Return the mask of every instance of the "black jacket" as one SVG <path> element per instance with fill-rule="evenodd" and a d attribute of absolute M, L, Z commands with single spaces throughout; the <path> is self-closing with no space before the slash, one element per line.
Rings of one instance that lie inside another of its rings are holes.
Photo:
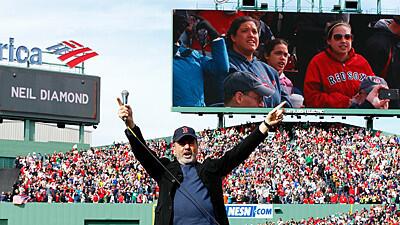
<path fill-rule="evenodd" d="M 254 149 L 265 139 L 266 135 L 261 133 L 257 127 L 249 136 L 231 150 L 226 152 L 220 159 L 207 159 L 202 163 L 196 163 L 196 168 L 198 175 L 208 190 L 214 210 L 214 214 L 219 224 L 224 225 L 229 224 L 223 200 L 222 181 L 223 177 L 230 173 L 234 168 L 247 159 Z M 155 212 L 155 225 L 165 225 L 172 224 L 173 220 L 173 203 L 175 194 L 178 184 L 156 161 L 150 154 L 131 133 L 127 130 L 125 132 L 131 145 L 132 151 L 152 178 L 156 180 L 159 186 L 160 190 L 158 202 Z M 166 158 L 159 159 L 163 165 L 170 170 L 175 177 L 181 181 L 183 180 L 183 174 L 180 165 L 176 160 L 172 161 Z M 139 128 L 136 125 L 133 131 L 142 142 L 145 143 Z M 156 156 L 154 152 L 151 153 Z"/>
<path fill-rule="evenodd" d="M 377 22 L 374 27 L 375 31 L 373 35 L 366 41 L 365 57 L 368 61 L 374 71 L 375 75 L 383 77 L 387 81 L 389 88 L 400 89 L 400 36 L 393 33 L 389 30 L 386 23 L 384 19 Z M 399 101 L 390 101 L 390 108 L 400 108 Z M 383 75 L 382 73 L 388 60 L 390 60 L 386 75 Z M 388 58 L 391 52 L 391 59 Z"/>

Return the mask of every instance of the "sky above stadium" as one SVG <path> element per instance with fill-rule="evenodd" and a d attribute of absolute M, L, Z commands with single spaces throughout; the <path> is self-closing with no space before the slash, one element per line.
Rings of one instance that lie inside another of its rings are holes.
<path fill-rule="evenodd" d="M 214 2 L 210 0 L 154 0 L 150 1 L 138 0 L 127 0 L 105 1 L 93 0 L 45 1 L 41 0 L 35 1 L 2 1 L 2 12 L 0 26 L 0 43 L 7 43 L 10 37 L 15 38 L 15 45 L 45 48 L 64 40 L 75 40 L 91 48 L 100 55 L 85 62 L 85 74 L 101 76 L 101 96 L 100 123 L 97 129 L 87 128 L 93 130 L 92 145 L 96 146 L 110 144 L 114 141 L 126 141 L 123 131 L 124 125 L 117 116 L 117 106 L 116 99 L 124 88 L 130 92 L 129 103 L 133 107 L 135 120 L 141 128 L 146 138 L 170 136 L 176 127 L 183 125 L 191 126 L 198 130 L 206 128 L 216 128 L 218 120 L 216 115 L 205 115 L 201 117 L 171 112 L 172 98 L 172 58 L 171 54 L 172 9 L 214 8 Z M 392 118 L 382 118 L 374 122 L 375 128 L 399 133 L 400 120 Z M 399 13 L 400 0 L 391 0 L 382 3 L 382 12 L 390 14 Z M 226 125 L 240 124 L 249 121 L 260 121 L 262 117 L 250 118 L 250 115 L 242 116 L 236 116 L 226 119 Z M 376 1 L 365 0 L 362 6 L 365 11 L 372 13 L 376 12 Z M 364 119 L 347 117 L 347 122 L 358 125 L 364 125 Z M 295 10 L 297 0 L 285 1 L 288 10 Z M 324 8 L 331 8 L 339 1 L 324 1 Z M 310 7 L 311 1 L 303 1 L 303 8 Z M 233 5 L 225 4 L 224 9 L 232 9 Z M 314 117 L 308 117 L 308 121 L 319 121 Z M 267 1 L 271 7 L 275 1 Z M 337 121 L 344 122 L 340 117 Z"/>

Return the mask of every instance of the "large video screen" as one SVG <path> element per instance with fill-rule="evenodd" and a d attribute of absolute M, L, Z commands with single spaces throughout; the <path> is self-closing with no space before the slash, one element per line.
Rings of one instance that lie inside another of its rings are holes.
<path fill-rule="evenodd" d="M 173 82 L 172 111 L 192 113 L 212 112 L 210 113 L 228 112 L 253 113 L 266 111 L 286 100 L 287 112 L 303 114 L 311 113 L 322 114 L 387 115 L 400 115 L 399 91 L 400 87 L 400 16 L 338 13 L 304 13 L 282 12 L 201 10 L 173 10 Z"/>

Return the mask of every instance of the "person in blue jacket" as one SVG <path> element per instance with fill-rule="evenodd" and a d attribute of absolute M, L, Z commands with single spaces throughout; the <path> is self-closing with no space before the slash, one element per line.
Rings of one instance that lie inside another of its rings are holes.
<path fill-rule="evenodd" d="M 269 97 L 264 97 L 265 107 L 272 108 L 278 105 L 283 101 L 287 101 L 286 107 L 292 107 L 292 104 L 287 93 L 281 88 L 278 72 L 274 68 L 259 60 L 257 58 L 254 54 L 259 46 L 258 26 L 259 22 L 251 17 L 243 16 L 235 19 L 232 23 L 227 33 L 227 39 L 228 51 L 230 66 L 229 73 L 240 71 L 246 71 L 254 74 L 261 79 L 261 80 L 265 85 L 274 87 L 276 91 L 274 94 Z"/>
<path fill-rule="evenodd" d="M 212 76 L 220 74 L 228 74 L 229 62 L 225 42 L 223 38 L 220 38 L 218 32 L 205 20 L 201 20 L 197 22 L 195 28 L 190 24 L 188 16 L 174 14 L 173 19 L 173 39 L 174 43 L 173 54 L 173 107 L 200 107 L 205 106 L 204 93 L 204 76 Z M 211 57 L 202 54 L 195 50 L 188 48 L 182 44 L 179 40 L 183 32 L 191 32 L 198 31 L 201 30 L 205 30 L 207 35 L 211 40 Z"/>

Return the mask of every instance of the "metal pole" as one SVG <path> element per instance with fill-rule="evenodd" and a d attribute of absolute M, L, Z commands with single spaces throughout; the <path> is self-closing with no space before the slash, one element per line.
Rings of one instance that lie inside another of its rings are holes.
<path fill-rule="evenodd" d="M 322 5 L 322 0 L 319 0 L 319 12 L 322 13 L 323 12 Z"/>
<path fill-rule="evenodd" d="M 35 133 L 35 122 L 28 119 L 27 119 L 25 120 L 24 121 L 24 141 L 34 141 Z"/>
<path fill-rule="evenodd" d="M 82 74 L 86 74 L 85 73 L 84 69 L 85 70 L 84 62 L 82 62 L 82 69 L 81 70 Z"/>
<path fill-rule="evenodd" d="M 369 129 L 373 130 L 373 117 L 371 116 L 367 116 L 366 118 L 365 116 L 366 124 L 367 129 Z"/>
<path fill-rule="evenodd" d="M 381 0 L 377 0 L 377 14 L 381 14 L 382 9 L 381 8 Z"/>
<path fill-rule="evenodd" d="M 301 12 L 301 0 L 297 0 L 297 12 Z"/>
<path fill-rule="evenodd" d="M 81 123 L 79 126 L 79 142 L 80 144 L 84 144 L 84 127 Z"/>
<path fill-rule="evenodd" d="M 218 115 L 218 128 L 222 128 L 225 127 L 224 120 L 224 115 L 225 114 L 221 113 L 216 114 Z"/>
<path fill-rule="evenodd" d="M 314 0 L 312 0 L 311 3 L 311 11 L 314 12 L 315 4 Z"/>

